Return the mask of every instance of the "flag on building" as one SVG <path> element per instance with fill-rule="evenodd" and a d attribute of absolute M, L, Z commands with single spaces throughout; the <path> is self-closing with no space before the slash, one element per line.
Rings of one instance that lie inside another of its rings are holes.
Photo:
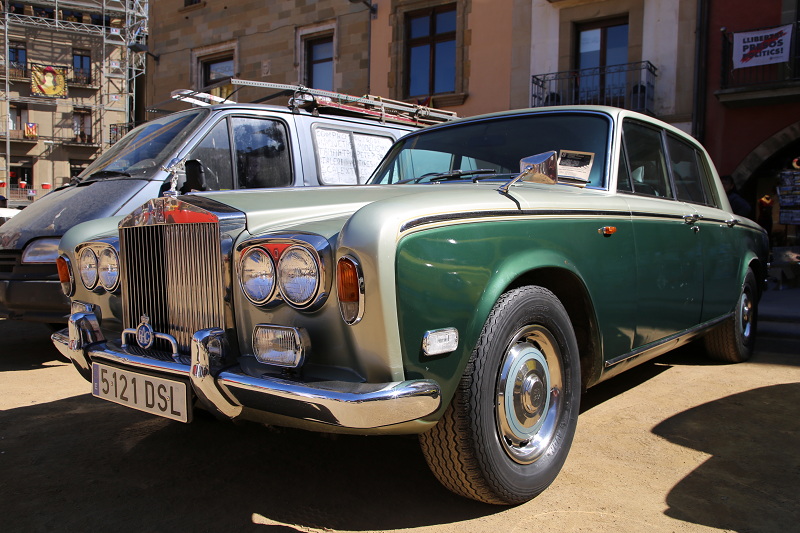
<path fill-rule="evenodd" d="M 788 62 L 790 58 L 790 47 L 792 40 L 792 33 L 793 25 L 789 25 L 758 31 L 737 33 L 733 35 L 733 69 L 777 63 Z"/>
<path fill-rule="evenodd" d="M 31 70 L 31 94 L 35 96 L 41 96 L 53 98 L 68 98 L 68 93 L 66 79 L 67 68 L 33 64 Z"/>

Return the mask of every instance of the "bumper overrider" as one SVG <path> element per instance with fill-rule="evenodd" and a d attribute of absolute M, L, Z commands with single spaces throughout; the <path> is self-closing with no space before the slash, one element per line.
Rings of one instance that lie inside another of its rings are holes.
<path fill-rule="evenodd" d="M 186 361 L 175 353 L 170 361 L 149 356 L 143 351 L 105 338 L 94 313 L 78 312 L 69 316 L 68 329 L 52 334 L 52 340 L 61 353 L 70 360 L 85 379 L 92 381 L 92 363 L 110 364 L 127 370 L 188 381 L 195 396 L 206 410 L 226 419 L 253 418 L 253 414 L 277 415 L 296 420 L 354 429 L 367 429 L 393 425 L 420 419 L 437 411 L 441 404 L 441 389 L 434 380 L 416 380 L 382 383 L 356 383 L 335 381 L 301 382 L 270 376 L 255 377 L 245 373 L 238 365 L 217 369 L 213 363 L 215 346 L 224 341 L 224 331 L 218 328 L 204 329 L 194 333 L 191 345 L 191 359 Z"/>

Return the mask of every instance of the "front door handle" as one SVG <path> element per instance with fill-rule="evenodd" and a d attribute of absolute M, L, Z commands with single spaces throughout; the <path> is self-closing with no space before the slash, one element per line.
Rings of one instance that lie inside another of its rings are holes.
<path fill-rule="evenodd" d="M 684 215 L 683 218 L 685 223 L 689 225 L 691 225 L 695 223 L 698 219 L 699 215 L 695 214 L 691 214 L 687 215 Z"/>
<path fill-rule="evenodd" d="M 741 222 L 737 219 L 733 218 L 730 219 L 725 221 L 728 226 L 728 227 L 732 228 Z"/>

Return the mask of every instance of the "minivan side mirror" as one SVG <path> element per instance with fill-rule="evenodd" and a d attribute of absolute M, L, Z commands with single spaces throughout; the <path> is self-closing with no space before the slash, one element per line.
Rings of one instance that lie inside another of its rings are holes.
<path fill-rule="evenodd" d="M 206 182 L 203 164 L 200 160 L 189 160 L 185 162 L 185 181 L 180 190 L 181 194 L 186 194 L 192 191 L 205 191 L 209 190 Z"/>

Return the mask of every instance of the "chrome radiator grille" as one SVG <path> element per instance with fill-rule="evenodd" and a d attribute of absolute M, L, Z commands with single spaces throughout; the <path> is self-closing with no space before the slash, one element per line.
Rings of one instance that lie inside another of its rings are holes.
<path fill-rule="evenodd" d="M 120 228 L 121 274 L 124 328 L 136 328 L 142 315 L 147 315 L 154 330 L 172 335 L 176 340 L 182 353 L 189 353 L 192 334 L 201 329 L 215 327 L 225 328 L 221 251 L 218 223 L 186 223 Z M 168 343 L 157 339 L 154 349 L 170 351 Z"/>

